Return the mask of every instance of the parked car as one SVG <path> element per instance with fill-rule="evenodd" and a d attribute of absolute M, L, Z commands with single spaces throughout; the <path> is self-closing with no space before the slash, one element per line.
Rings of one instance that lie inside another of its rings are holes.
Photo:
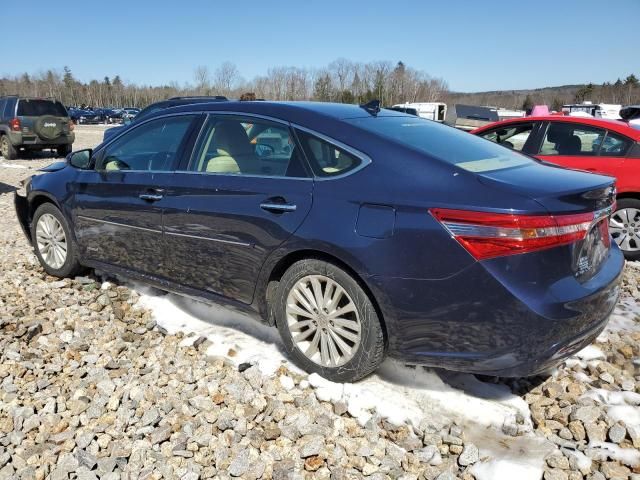
<path fill-rule="evenodd" d="M 59 101 L 49 99 L 14 96 L 0 97 L 0 154 L 6 159 L 16 159 L 21 149 L 29 151 L 47 149 L 55 149 L 58 155 L 65 156 L 71 152 L 74 140 L 73 125 L 65 108 Z"/>
<path fill-rule="evenodd" d="M 592 341 L 602 331 L 617 300 L 624 258 L 608 232 L 608 217 L 614 201 L 614 178 L 547 166 L 519 153 L 441 124 L 377 107 L 305 102 L 207 102 L 159 110 L 94 150 L 80 150 L 31 179 L 15 197 L 17 215 L 46 273 L 59 277 L 75 276 L 84 266 L 143 280 L 159 287 L 247 311 L 279 330 L 286 350 L 298 365 L 336 381 L 355 381 L 376 369 L 387 355 L 407 362 L 494 375 L 523 376 L 545 371 Z"/>
<path fill-rule="evenodd" d="M 90 109 L 84 108 L 71 108 L 69 111 L 69 115 L 72 120 L 77 124 L 98 124 L 104 122 L 100 114 Z"/>
<path fill-rule="evenodd" d="M 414 102 L 412 103 L 408 102 L 406 103 L 393 105 L 392 109 L 396 110 L 400 108 L 410 108 L 415 110 L 420 117 L 435 121 L 444 122 L 446 117 L 447 107 L 446 103 L 436 102 Z M 412 112 L 404 112 L 408 114 Z"/>
<path fill-rule="evenodd" d="M 145 118 L 151 114 L 159 110 L 182 105 L 197 103 L 227 101 L 227 98 L 223 96 L 184 96 L 180 97 L 173 97 L 167 100 L 154 103 L 146 107 L 133 118 L 124 118 L 124 125 L 105 130 L 103 137 L 103 142 L 110 138 L 121 132 L 135 121 L 139 121 Z"/>
<path fill-rule="evenodd" d="M 544 116 L 518 119 L 491 124 L 473 131 L 474 134 L 516 150 L 564 167 L 609 175 L 617 178 L 617 209 L 611 218 L 610 228 L 613 238 L 623 251 L 627 260 L 640 260 L 640 131 L 620 121 L 602 119 L 564 116 Z"/>
<path fill-rule="evenodd" d="M 457 104 L 454 106 L 455 110 L 455 120 L 454 127 L 468 132 L 477 128 L 499 120 L 498 109 L 494 107 L 489 107 L 470 105 Z"/>

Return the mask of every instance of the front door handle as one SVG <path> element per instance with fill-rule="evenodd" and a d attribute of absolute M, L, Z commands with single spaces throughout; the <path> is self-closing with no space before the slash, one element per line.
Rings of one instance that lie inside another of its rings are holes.
<path fill-rule="evenodd" d="M 278 213 L 291 212 L 295 211 L 297 207 L 295 204 L 283 203 L 264 202 L 259 205 L 264 210 L 269 211 L 273 213 Z"/>

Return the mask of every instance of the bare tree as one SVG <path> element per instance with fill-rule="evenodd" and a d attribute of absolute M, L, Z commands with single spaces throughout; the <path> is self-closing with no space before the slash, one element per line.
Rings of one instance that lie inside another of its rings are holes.
<path fill-rule="evenodd" d="M 215 71 L 214 78 L 214 86 L 216 90 L 216 93 L 227 95 L 231 94 L 235 86 L 239 83 L 240 79 L 239 71 L 234 63 L 227 61 L 219 66 Z"/>
<path fill-rule="evenodd" d="M 196 88 L 199 94 L 203 95 L 208 93 L 210 86 L 210 75 L 208 67 L 202 65 L 197 67 L 194 71 L 194 80 L 196 84 Z"/>

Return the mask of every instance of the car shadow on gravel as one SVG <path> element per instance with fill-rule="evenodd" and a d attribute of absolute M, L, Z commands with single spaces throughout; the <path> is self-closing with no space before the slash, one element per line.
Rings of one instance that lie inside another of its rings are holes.
<path fill-rule="evenodd" d="M 0 182 L 0 194 L 3 194 L 12 192 L 16 189 L 14 186 Z"/>

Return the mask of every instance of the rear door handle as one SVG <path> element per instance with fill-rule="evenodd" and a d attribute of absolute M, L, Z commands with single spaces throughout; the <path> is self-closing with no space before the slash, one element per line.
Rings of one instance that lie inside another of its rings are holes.
<path fill-rule="evenodd" d="M 153 202 L 161 200 L 163 197 L 163 192 L 165 192 L 161 189 L 148 189 L 147 193 L 139 194 L 139 198 L 144 200 L 147 201 Z"/>
<path fill-rule="evenodd" d="M 264 202 L 259 205 L 264 210 L 276 213 L 291 212 L 295 211 L 297 207 L 295 204 L 283 203 Z"/>

